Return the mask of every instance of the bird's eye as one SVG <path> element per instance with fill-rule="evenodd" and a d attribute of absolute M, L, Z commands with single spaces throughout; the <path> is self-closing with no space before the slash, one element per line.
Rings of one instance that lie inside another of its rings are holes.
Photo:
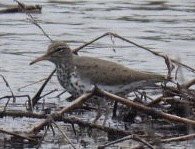
<path fill-rule="evenodd" d="M 64 49 L 60 47 L 55 50 L 57 52 L 58 52 L 63 50 Z"/>
<path fill-rule="evenodd" d="M 63 50 L 63 48 L 62 47 L 58 47 L 60 48 L 56 48 L 55 50 L 49 52 L 50 55 L 55 54 L 57 52 L 59 52 Z"/>

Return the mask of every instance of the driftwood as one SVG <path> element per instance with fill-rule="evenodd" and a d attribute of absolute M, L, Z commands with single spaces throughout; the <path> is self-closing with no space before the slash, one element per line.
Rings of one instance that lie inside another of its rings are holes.
<path fill-rule="evenodd" d="M 8 7 L 9 8 L 0 9 L 0 13 L 21 13 L 25 12 L 36 13 L 41 13 L 41 11 L 42 7 L 39 5 L 25 5 L 25 4 L 20 2 L 20 5 L 16 5 Z"/>

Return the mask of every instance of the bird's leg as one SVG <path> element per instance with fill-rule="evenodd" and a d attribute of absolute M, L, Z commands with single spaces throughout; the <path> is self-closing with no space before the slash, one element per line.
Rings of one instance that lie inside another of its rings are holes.
<path fill-rule="evenodd" d="M 110 113 L 110 108 L 108 104 L 106 104 L 105 110 L 106 108 L 105 113 L 105 117 L 103 122 L 103 126 L 105 126 L 105 125 Z"/>
<path fill-rule="evenodd" d="M 118 105 L 118 102 L 116 101 L 114 101 L 114 105 L 112 113 L 113 113 L 112 117 L 113 119 L 116 118 L 117 109 Z"/>
<path fill-rule="evenodd" d="M 72 95 L 69 97 L 65 99 L 70 102 L 74 101 L 77 97 L 76 97 Z"/>
<path fill-rule="evenodd" d="M 94 118 L 93 123 L 96 123 L 98 119 L 102 116 L 101 107 L 100 101 L 99 98 L 101 97 L 94 97 L 94 102 L 95 102 L 97 106 L 97 110 L 96 113 L 97 111 L 95 119 Z"/>

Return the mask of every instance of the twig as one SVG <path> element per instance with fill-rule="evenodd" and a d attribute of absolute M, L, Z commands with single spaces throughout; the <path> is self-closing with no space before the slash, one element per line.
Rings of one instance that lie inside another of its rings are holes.
<path fill-rule="evenodd" d="M 24 12 L 24 10 L 20 8 L 22 7 L 18 5 L 15 6 L 12 6 L 8 8 L 2 9 L 0 9 L 0 13 L 20 13 Z M 25 5 L 23 4 L 26 11 L 33 13 L 41 13 L 41 11 L 42 7 L 39 5 Z"/>
<path fill-rule="evenodd" d="M 70 106 L 66 107 L 65 107 L 61 110 L 50 115 L 42 122 L 29 131 L 29 133 L 37 132 L 41 129 L 46 125 L 47 125 L 50 120 L 50 119 L 54 119 L 55 120 L 61 118 L 64 113 L 69 111 L 81 105 L 81 103 L 82 103 L 86 100 L 90 98 L 93 94 L 93 92 L 88 92 L 84 94 L 71 103 Z"/>
<path fill-rule="evenodd" d="M 48 95 L 53 93 L 54 92 L 58 91 L 58 89 L 54 89 L 45 94 L 39 97 L 41 98 L 39 99 L 43 98 Z"/>
<path fill-rule="evenodd" d="M 94 91 L 93 89 L 90 93 L 89 91 L 85 93 L 73 101 L 71 103 L 69 106 L 63 108 L 63 109 L 58 112 L 58 114 L 64 114 L 64 113 L 72 110 L 82 105 L 82 103 L 83 103 L 87 100 L 93 96 L 94 92 Z"/>
<path fill-rule="evenodd" d="M 173 68 L 172 62 L 178 65 L 179 66 L 181 66 L 192 72 L 195 72 L 195 69 L 184 64 L 176 60 L 169 58 L 167 55 L 161 54 L 158 52 L 153 51 L 150 49 L 146 47 L 142 46 L 119 35 L 115 33 L 109 32 L 106 33 L 88 42 L 77 48 L 73 50 L 73 53 L 76 53 L 81 49 L 98 40 L 106 36 L 113 36 L 118 38 L 124 41 L 132 44 L 137 47 L 141 48 L 149 52 L 150 52 L 155 55 L 160 57 L 164 58 L 166 65 L 167 63 L 168 73 L 168 77 L 171 77 L 169 76 L 171 71 Z"/>
<path fill-rule="evenodd" d="M 3 75 L 0 74 L 0 75 L 5 83 L 6 85 L 9 89 L 13 98 L 13 101 L 17 100 L 15 98 L 15 96 L 8 82 Z"/>
<path fill-rule="evenodd" d="M 133 139 L 135 139 L 137 141 L 141 142 L 145 145 L 152 149 L 155 149 L 155 147 L 154 147 L 149 143 L 141 138 L 137 135 L 133 135 Z"/>
<path fill-rule="evenodd" d="M 73 53 L 77 54 L 79 50 L 85 47 L 98 40 L 108 35 L 110 35 L 110 33 L 106 33 L 88 42 L 73 50 Z"/>
<path fill-rule="evenodd" d="M 51 114 L 48 116 L 45 114 L 40 114 L 29 112 L 20 111 L 16 110 L 8 110 L 4 112 L 1 109 L 0 112 L 0 116 L 5 116 L 22 117 L 28 117 L 42 119 L 46 119 L 36 126 L 32 126 L 34 127 L 26 133 L 31 134 L 38 132 L 42 129 L 49 123 L 51 122 L 51 119 L 53 119 L 56 121 L 62 121 L 65 123 L 70 123 L 71 125 L 76 124 L 80 125 L 78 126 L 83 126 L 91 128 L 95 128 L 109 133 L 114 133 L 120 135 L 131 135 L 131 131 L 123 130 L 117 129 L 119 128 L 114 128 L 100 125 L 92 123 L 88 121 L 84 121 L 84 120 L 74 116 L 63 117 L 63 115 L 59 115 L 58 113 Z M 144 132 L 143 133 L 144 135 Z"/>
<path fill-rule="evenodd" d="M 24 6 L 24 4 L 23 4 L 17 0 L 13 0 L 17 3 L 18 3 L 18 4 L 25 13 L 29 18 L 27 18 L 31 23 L 38 27 L 47 38 L 51 41 L 53 41 L 50 37 L 38 23 L 36 19 L 35 21 L 35 18 L 27 11 L 26 10 Z"/>
<path fill-rule="evenodd" d="M 171 121 L 184 123 L 186 124 L 190 124 L 195 125 L 195 121 L 190 119 L 185 118 L 170 114 L 160 111 L 158 111 L 149 107 L 145 106 L 142 104 L 133 102 L 133 101 L 126 99 L 110 93 L 99 89 L 96 89 L 97 93 L 97 94 L 102 95 L 106 97 L 111 100 L 115 100 L 125 105 L 138 109 L 138 110 L 146 112 L 151 115 L 157 117 L 155 116 L 161 117 L 167 119 Z"/>
<path fill-rule="evenodd" d="M 153 51 L 150 49 L 146 47 L 140 45 L 125 38 L 117 34 L 113 33 L 109 33 L 109 34 L 119 38 L 120 39 L 132 44 L 138 47 L 146 50 L 157 56 L 159 56 L 165 59 L 166 60 L 168 56 L 163 54 L 161 54 L 157 52 Z M 188 66 L 176 60 L 169 58 L 169 60 L 176 64 L 184 67 L 193 72 L 195 72 L 195 69 Z"/>
<path fill-rule="evenodd" d="M 166 139 L 162 139 L 161 142 L 162 143 L 167 143 L 177 141 L 183 141 L 191 139 L 194 139 L 195 138 L 195 134 L 194 133 L 192 134 L 187 135 L 176 137 Z"/>
<path fill-rule="evenodd" d="M 132 139 L 137 141 L 141 142 L 147 146 L 152 149 L 154 149 L 154 147 L 150 144 L 144 140 L 142 139 L 138 136 L 134 134 L 132 135 L 130 135 L 119 139 L 111 142 L 109 142 L 103 145 L 98 146 L 98 149 L 104 149 L 104 148 L 117 143 L 128 140 Z"/>
<path fill-rule="evenodd" d="M 151 107 L 161 102 L 161 101 L 163 97 L 164 96 L 161 96 L 157 98 L 156 99 L 151 101 L 152 102 L 146 103 L 146 106 Z"/>
<path fill-rule="evenodd" d="M 0 75 L 8 88 L 11 93 L 13 100 L 14 103 L 16 100 L 16 98 L 8 82 L 3 75 L 0 74 Z M 4 107 L 4 111 L 5 111 L 8 104 L 10 100 L 10 98 L 9 98 L 5 106 Z"/>
<path fill-rule="evenodd" d="M 42 79 L 41 79 L 32 83 L 25 85 L 17 89 L 18 91 L 22 91 L 20 90 L 29 86 L 33 85 L 46 80 L 48 78 L 44 78 Z"/>
<path fill-rule="evenodd" d="M 55 97 L 57 98 L 61 98 L 59 97 L 64 94 L 64 93 L 68 91 L 65 90 L 63 91 Z"/>
<path fill-rule="evenodd" d="M 4 107 L 3 111 L 6 111 L 7 106 L 9 103 L 10 99 L 9 97 Z"/>
<path fill-rule="evenodd" d="M 32 107 L 34 107 L 41 98 L 41 96 L 40 96 L 43 90 L 48 82 L 56 71 L 56 69 L 51 72 L 51 73 L 42 85 L 38 91 L 34 96 L 32 99 Z"/>
<path fill-rule="evenodd" d="M 24 97 L 28 97 L 26 98 L 30 99 L 30 96 L 28 95 L 15 95 L 15 96 L 13 97 L 18 98 L 21 97 L 19 98 Z M 9 95 L 1 97 L 0 96 L 0 101 L 1 99 L 10 98 L 14 98 L 12 97 L 14 96 L 7 96 Z"/>
<path fill-rule="evenodd" d="M 195 79 L 192 79 L 192 80 L 185 82 L 182 84 L 181 85 L 182 87 L 189 88 L 193 85 L 195 84 Z"/>
<path fill-rule="evenodd" d="M 68 137 L 64 132 L 61 127 L 62 126 L 60 126 L 54 121 L 51 122 L 58 128 L 58 129 L 62 134 L 64 137 L 66 142 L 67 140 L 68 142 L 72 147 L 72 148 L 76 149 L 76 148 L 73 143 L 72 143 Z"/>
<path fill-rule="evenodd" d="M 3 133 L 14 136 L 18 138 L 18 137 L 24 139 L 26 139 L 34 143 L 37 143 L 37 140 L 31 138 L 27 136 L 22 135 L 17 133 L 12 132 L 1 129 L 0 128 L 0 132 Z"/>

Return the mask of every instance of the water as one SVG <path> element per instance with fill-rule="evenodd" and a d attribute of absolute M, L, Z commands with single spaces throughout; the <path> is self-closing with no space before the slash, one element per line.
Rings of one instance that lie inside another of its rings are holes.
<path fill-rule="evenodd" d="M 101 1 L 79 0 L 58 1 L 36 0 L 31 0 L 30 4 L 37 4 L 42 5 L 43 9 L 41 14 L 32 14 L 43 28 L 50 36 L 53 40 L 66 40 L 73 49 L 90 40 L 95 38 L 107 32 L 114 32 L 141 45 L 152 48 L 152 49 L 166 54 L 173 58 L 180 59 L 184 63 L 194 68 L 195 26 L 195 2 L 192 0 L 176 0 L 178 1 L 166 0 L 159 1 L 151 0 L 134 0 L 128 1 L 124 0 L 120 1 L 114 0 Z M 42 54 L 46 51 L 49 41 L 36 26 L 31 24 L 27 19 L 27 15 L 20 13 L 14 14 L 0 14 L 0 74 L 4 75 L 9 83 L 14 93 L 18 95 L 28 95 L 33 96 L 41 84 L 37 84 L 29 87 L 23 88 L 18 92 L 18 88 L 46 77 L 55 67 L 48 62 L 42 62 L 29 67 L 29 63 L 36 57 Z M 129 67 L 149 71 L 158 72 L 162 74 L 167 74 L 166 66 L 161 58 L 156 57 L 150 53 L 115 38 L 114 39 L 114 46 L 110 36 L 100 40 L 91 46 L 82 50 L 79 54 L 84 55 L 88 55 L 107 59 L 119 62 Z M 44 92 L 57 88 L 61 91 L 63 90 L 54 77 Z M 0 79 L 0 86 L 1 92 L 0 97 L 11 94 L 2 79 Z M 52 94 L 49 102 L 59 104 L 63 103 L 65 100 L 53 98 L 56 94 Z M 183 75 L 186 80 L 192 79 L 195 74 L 184 70 Z M 12 0 L 0 0 L 0 9 L 5 5 L 15 4 Z M 27 128 L 31 128 L 31 126 L 26 126 L 22 121 L 12 120 Z M 29 0 L 23 0 L 23 2 L 29 5 Z M 8 129 L 18 129 L 11 126 Z M 113 52 L 113 45 L 117 52 Z M 1 119 L 2 123 L 7 121 Z M 16 102 L 22 102 L 25 100 L 19 101 Z"/>

